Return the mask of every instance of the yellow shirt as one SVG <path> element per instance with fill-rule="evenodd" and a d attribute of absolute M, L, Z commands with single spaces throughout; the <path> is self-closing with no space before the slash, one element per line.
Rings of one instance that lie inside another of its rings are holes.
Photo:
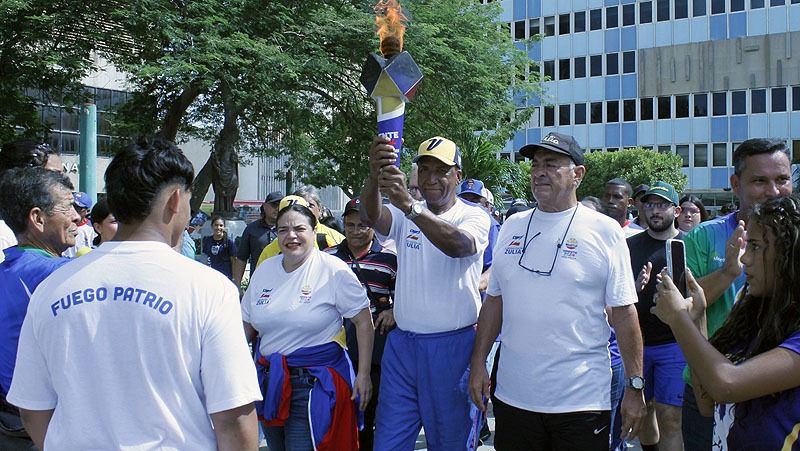
<path fill-rule="evenodd" d="M 342 242 L 345 237 L 336 230 L 319 223 L 316 230 L 317 234 L 324 234 L 325 236 L 328 247 L 336 245 Z M 264 248 L 256 264 L 256 268 L 265 260 L 280 254 L 281 253 L 278 245 L 278 241 L 276 238 Z M 314 245 L 318 248 L 316 237 L 315 236 Z"/>

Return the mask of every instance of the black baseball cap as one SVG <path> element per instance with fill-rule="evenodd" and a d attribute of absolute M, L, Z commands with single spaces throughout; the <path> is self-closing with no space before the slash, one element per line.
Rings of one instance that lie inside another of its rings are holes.
<path fill-rule="evenodd" d="M 536 150 L 541 148 L 569 156 L 576 165 L 584 165 L 584 155 L 581 148 L 572 136 L 553 132 L 551 132 L 543 138 L 539 144 L 529 144 L 522 147 L 518 152 L 526 158 L 532 158 Z"/>
<path fill-rule="evenodd" d="M 651 187 L 646 184 L 641 184 L 636 186 L 633 190 L 633 192 L 632 197 L 635 198 L 638 194 L 647 192 L 650 188 Z"/>
<path fill-rule="evenodd" d="M 344 209 L 342 216 L 344 216 L 351 212 L 355 211 L 356 212 L 360 211 L 360 199 L 358 198 L 354 198 L 347 202 Z"/>
<path fill-rule="evenodd" d="M 280 200 L 284 197 L 282 193 L 278 191 L 274 191 L 274 192 L 269 193 L 266 198 L 265 203 L 273 203 L 280 202 Z"/>

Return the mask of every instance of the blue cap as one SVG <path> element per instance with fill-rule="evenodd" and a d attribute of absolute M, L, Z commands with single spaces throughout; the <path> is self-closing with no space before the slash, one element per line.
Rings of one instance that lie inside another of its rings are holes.
<path fill-rule="evenodd" d="M 480 180 L 474 179 L 468 179 L 463 181 L 460 187 L 459 196 L 466 193 L 472 193 L 477 195 L 480 197 L 484 197 L 482 192 L 484 185 Z"/>
<path fill-rule="evenodd" d="M 74 205 L 75 204 L 82 208 L 86 208 L 91 209 L 92 205 L 92 200 L 90 196 L 86 193 L 82 192 L 73 192 L 74 201 Z"/>

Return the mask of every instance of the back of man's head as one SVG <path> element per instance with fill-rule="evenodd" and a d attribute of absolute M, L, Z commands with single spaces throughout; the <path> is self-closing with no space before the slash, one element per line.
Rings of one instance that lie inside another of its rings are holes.
<path fill-rule="evenodd" d="M 41 208 L 47 215 L 51 215 L 58 200 L 56 196 L 59 187 L 72 192 L 74 188 L 68 177 L 58 172 L 47 170 L 41 167 L 13 168 L 4 173 L 0 183 L 0 213 L 8 225 L 17 236 L 25 232 L 28 225 L 28 216 L 31 210 L 36 207 Z"/>
<path fill-rule="evenodd" d="M 28 139 L 20 139 L 15 141 L 3 144 L 0 154 L 0 171 L 16 168 L 27 167 L 44 167 L 51 155 L 58 155 L 57 151 L 46 144 Z"/>
<path fill-rule="evenodd" d="M 125 224 L 140 222 L 149 216 L 160 193 L 165 187 L 176 184 L 188 190 L 193 182 L 194 172 L 192 164 L 172 142 L 161 138 L 141 137 L 131 142 L 128 146 L 116 154 L 106 171 L 105 178 L 108 202 L 111 210 L 118 222 Z"/>
<path fill-rule="evenodd" d="M 734 167 L 734 172 L 737 176 L 741 176 L 745 169 L 745 161 L 747 157 L 760 154 L 772 154 L 778 152 L 783 152 L 789 158 L 789 153 L 786 141 L 781 139 L 769 138 L 755 138 L 744 141 L 733 152 L 732 162 Z"/>

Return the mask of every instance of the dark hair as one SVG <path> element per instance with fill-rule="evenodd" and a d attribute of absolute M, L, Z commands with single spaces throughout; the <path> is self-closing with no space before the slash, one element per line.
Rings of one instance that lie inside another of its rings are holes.
<path fill-rule="evenodd" d="M 602 205 L 600 199 L 594 196 L 586 196 L 582 198 L 580 202 L 584 202 L 585 201 L 591 203 L 596 211 L 601 212 L 603 211 Z"/>
<path fill-rule="evenodd" d="M 0 171 L 23 167 L 44 167 L 52 154 L 58 155 L 58 152 L 48 144 L 43 143 L 28 139 L 20 139 L 3 145 L 0 151 Z"/>
<path fill-rule="evenodd" d="M 316 217 L 313 213 L 308 207 L 296 203 L 286 206 L 278 212 L 276 223 L 280 221 L 281 217 L 285 214 L 292 211 L 297 212 L 307 217 L 312 227 L 316 227 L 318 222 Z"/>
<path fill-rule="evenodd" d="M 703 203 L 701 199 L 694 195 L 684 195 L 680 200 L 678 206 L 680 207 L 684 202 L 689 202 L 695 205 L 700 211 L 700 222 L 706 222 L 709 218 L 709 214 Z M 676 220 L 676 226 L 677 224 L 677 218 Z"/>
<path fill-rule="evenodd" d="M 194 175 L 193 165 L 171 141 L 155 137 L 140 137 L 116 154 L 106 170 L 105 178 L 109 204 L 112 212 L 120 223 L 127 224 L 143 220 L 151 213 L 155 199 L 167 185 L 177 184 L 188 190 L 192 186 Z"/>
<path fill-rule="evenodd" d="M 764 231 L 764 250 L 771 247 L 775 249 L 774 273 L 766 275 L 774 280 L 774 288 L 772 293 L 758 298 L 747 294 L 739 301 L 735 303 L 724 323 L 710 339 L 711 344 L 723 354 L 731 354 L 730 360 L 735 362 L 743 358 L 749 358 L 775 348 L 800 327 L 800 194 L 791 194 L 768 200 L 754 208 L 748 221 L 757 223 Z M 737 410 L 739 404 L 749 405 L 749 401 L 737 404 Z M 735 420 L 739 419 L 738 409 Z M 747 284 L 743 292 L 747 293 Z"/>
<path fill-rule="evenodd" d="M 217 221 L 221 221 L 223 222 L 223 226 L 225 226 L 225 221 L 222 215 L 218 214 L 214 214 L 211 218 L 210 221 L 211 226 L 212 224 L 212 231 L 213 229 L 213 224 Z M 224 245 L 228 245 L 227 244 L 228 237 L 227 230 L 223 230 L 223 236 L 222 240 L 224 241 Z"/>
<path fill-rule="evenodd" d="M 626 193 L 628 197 L 632 197 L 633 190 L 629 182 L 621 178 L 615 178 L 606 182 L 603 186 L 615 185 L 624 187 Z"/>
<path fill-rule="evenodd" d="M 92 222 L 94 224 L 98 224 L 103 222 L 111 213 L 111 212 L 108 206 L 108 202 L 104 199 L 97 202 L 92 209 L 90 214 L 88 217 Z M 101 244 L 101 237 L 99 233 L 93 240 L 93 245 L 97 246 Z"/>
<path fill-rule="evenodd" d="M 732 163 L 734 167 L 734 173 L 740 177 L 745 169 L 745 161 L 747 157 L 760 154 L 782 152 L 789 158 L 788 146 L 784 140 L 772 138 L 755 138 L 744 141 L 733 151 Z"/>
<path fill-rule="evenodd" d="M 737 204 L 733 203 L 727 203 L 720 208 L 720 214 L 722 215 L 726 215 L 735 212 L 738 208 Z"/>
<path fill-rule="evenodd" d="M 18 235 L 26 231 L 28 220 L 28 215 L 33 208 L 39 207 L 48 215 L 52 214 L 57 201 L 53 194 L 59 187 L 71 192 L 74 188 L 68 177 L 58 172 L 47 170 L 41 167 L 26 168 L 15 168 L 8 170 L 0 180 L 0 213 L 13 232 Z"/>

